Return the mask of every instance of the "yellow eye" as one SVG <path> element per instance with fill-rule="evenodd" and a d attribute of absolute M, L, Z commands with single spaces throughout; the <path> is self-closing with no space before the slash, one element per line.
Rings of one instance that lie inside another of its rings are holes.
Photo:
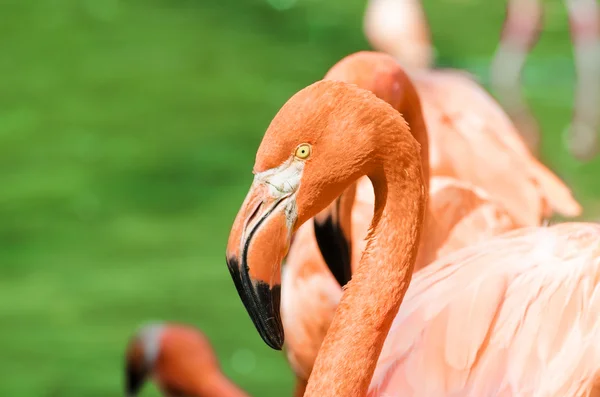
<path fill-rule="evenodd" d="M 297 147 L 295 152 L 295 156 L 300 159 L 307 159 L 311 154 L 311 148 L 310 144 L 301 144 Z"/>

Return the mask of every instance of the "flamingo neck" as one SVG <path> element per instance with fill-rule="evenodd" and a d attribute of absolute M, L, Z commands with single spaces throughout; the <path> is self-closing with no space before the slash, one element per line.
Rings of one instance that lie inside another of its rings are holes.
<path fill-rule="evenodd" d="M 306 386 L 307 384 L 305 380 L 300 378 L 297 378 L 296 385 L 293 396 L 296 397 L 303 397 L 305 394 Z"/>
<path fill-rule="evenodd" d="M 314 397 L 362 397 L 366 395 L 383 345 L 410 281 L 418 247 L 426 205 L 427 189 L 424 183 L 418 149 L 413 139 L 409 139 L 397 146 L 381 147 L 386 152 L 381 169 L 369 175 L 373 183 L 375 194 L 375 210 L 369 233 L 367 246 L 352 280 L 348 283 L 331 325 L 320 350 L 307 385 L 305 396 Z"/>
<path fill-rule="evenodd" d="M 196 378 L 197 380 L 194 394 L 193 395 L 197 397 L 249 397 L 249 395 L 243 391 L 231 381 L 223 374 L 219 372 L 220 373 L 200 374 Z"/>
<path fill-rule="evenodd" d="M 420 98 L 414 85 L 408 75 L 403 75 L 399 80 L 400 85 L 396 84 L 392 86 L 392 91 L 397 90 L 402 90 L 401 93 L 392 92 L 392 98 L 400 98 L 390 103 L 398 112 L 402 114 L 408 125 L 413 136 L 420 146 L 421 163 L 424 182 L 428 189 L 429 185 L 430 176 L 429 157 L 429 145 L 427 129 L 423 114 Z"/>
<path fill-rule="evenodd" d="M 393 91 L 397 84 L 392 86 L 392 94 L 393 102 L 390 102 L 395 109 L 404 117 L 410 129 L 412 136 L 420 144 L 420 149 L 422 172 L 425 185 L 428 191 L 430 186 L 429 145 L 428 134 L 426 125 L 423 114 L 420 98 L 414 84 L 407 74 L 403 74 L 396 77 L 402 88 L 402 93 L 399 95 Z M 425 245 L 427 236 L 419 241 L 419 254 L 416 260 L 416 268 L 422 268 L 426 262 L 426 256 L 428 252 Z M 423 222 L 423 235 L 428 236 L 430 232 L 429 222 L 432 218 L 430 211 L 426 209 Z"/>
<path fill-rule="evenodd" d="M 429 158 L 429 145 L 427 129 L 422 110 L 420 98 L 414 85 L 408 75 L 398 72 L 393 83 L 388 82 L 384 85 L 380 85 L 384 82 L 375 81 L 374 87 L 375 92 L 381 91 L 376 87 L 382 87 L 388 92 L 380 98 L 385 100 L 404 117 L 409 127 L 411 134 L 420 146 L 421 167 L 425 188 L 429 190 L 430 175 Z M 356 191 L 356 183 L 352 187 L 347 189 L 338 200 L 348 203 L 344 206 L 340 206 L 339 214 L 340 222 L 344 226 L 344 222 L 351 223 L 352 215 L 352 208 Z M 428 221 L 432 215 L 426 210 L 423 222 L 423 232 L 426 236 L 428 232 Z M 352 239 L 350 232 L 352 226 L 348 225 L 346 235 L 351 243 Z M 424 253 L 424 240 L 420 240 L 420 251 Z M 351 264 L 347 265 L 353 269 L 359 264 L 350 260 Z M 424 259 L 419 257 L 416 264 L 423 265 Z M 349 246 L 350 250 L 349 257 L 353 257 L 351 244 Z M 346 196 L 352 196 L 351 200 L 347 199 Z M 348 271 L 352 274 L 351 270 Z"/>

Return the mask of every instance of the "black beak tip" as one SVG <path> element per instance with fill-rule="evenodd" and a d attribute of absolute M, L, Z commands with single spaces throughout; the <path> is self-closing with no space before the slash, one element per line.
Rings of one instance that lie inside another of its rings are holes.
<path fill-rule="evenodd" d="M 125 396 L 130 397 L 137 396 L 145 382 L 146 375 L 141 371 L 128 365 L 126 369 L 125 391 Z"/>
<path fill-rule="evenodd" d="M 281 337 L 278 340 L 270 342 L 266 342 L 268 346 L 273 349 L 279 351 L 281 351 L 283 347 L 283 338 L 282 340 Z M 264 340 L 266 341 L 266 339 Z"/>
<path fill-rule="evenodd" d="M 270 318 L 265 321 L 266 326 L 264 327 L 260 325 L 255 321 L 254 323 L 260 335 L 265 343 L 271 348 L 278 351 L 282 350 L 285 338 L 283 327 L 281 322 L 279 318 Z"/>
<path fill-rule="evenodd" d="M 227 256 L 226 260 L 230 273 L 240 297 L 259 334 L 265 343 L 274 350 L 282 350 L 285 338 L 283 327 L 280 315 L 280 304 L 281 288 L 279 284 L 272 287 L 261 281 L 252 281 L 249 276 L 247 266 L 240 266 L 238 259 L 234 256 Z"/>
<path fill-rule="evenodd" d="M 283 335 L 277 335 L 271 334 L 269 335 L 261 335 L 265 343 L 271 348 L 278 351 L 282 351 L 283 345 L 284 340 Z"/>
<path fill-rule="evenodd" d="M 265 343 L 274 350 L 282 350 L 285 338 L 284 331 L 280 315 L 280 285 L 275 285 L 272 289 L 266 284 L 259 281 L 254 283 L 254 287 L 252 293 L 254 299 L 250 300 L 246 299 L 244 303 L 253 322 L 257 330 Z"/>

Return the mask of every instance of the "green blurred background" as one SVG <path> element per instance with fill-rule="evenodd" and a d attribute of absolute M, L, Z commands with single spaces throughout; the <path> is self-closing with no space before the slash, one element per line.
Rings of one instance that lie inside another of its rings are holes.
<path fill-rule="evenodd" d="M 122 395 L 122 351 L 129 336 L 142 322 L 159 319 L 181 321 L 200 326 L 214 343 L 225 372 L 253 396 L 278 396 L 291 394 L 292 377 L 282 354 L 268 349 L 257 334 L 238 298 L 223 260 L 228 230 L 249 186 L 255 151 L 272 116 L 291 94 L 323 76 L 327 69 L 343 56 L 368 47 L 362 32 L 364 0 L 1 0 L 0 5 L 0 365 L 0 396 L 108 397 Z M 561 134 L 570 117 L 574 77 L 567 21 L 560 1 L 548 1 L 546 32 L 525 69 L 525 91 L 544 127 L 543 160 L 571 185 L 586 209 L 585 219 L 600 216 L 599 160 L 585 166 L 571 159 L 563 147 Z M 486 83 L 488 65 L 499 36 L 505 6 L 503 1 L 478 0 L 427 0 L 425 6 L 432 28 L 440 66 L 470 69 Z M 158 396 L 151 385 L 142 396 Z"/>

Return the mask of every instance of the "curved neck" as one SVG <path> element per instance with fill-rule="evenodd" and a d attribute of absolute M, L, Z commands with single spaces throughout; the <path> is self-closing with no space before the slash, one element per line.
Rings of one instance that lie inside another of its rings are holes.
<path fill-rule="evenodd" d="M 420 158 L 414 139 L 407 137 L 396 145 L 381 145 L 383 166 L 369 175 L 373 183 L 375 194 L 375 210 L 368 237 L 368 243 L 356 272 L 347 286 L 317 358 L 304 396 L 341 397 L 365 397 L 380 353 L 389 330 L 409 284 L 417 252 L 426 205 L 427 189 L 423 180 Z"/>
<path fill-rule="evenodd" d="M 363 86 L 373 92 L 381 99 L 387 102 L 404 117 L 410 129 L 411 134 L 420 146 L 421 166 L 425 187 L 429 188 L 430 173 L 429 164 L 429 147 L 427 130 L 418 93 L 409 76 L 400 69 L 394 63 L 391 67 L 392 73 L 387 68 L 385 73 L 371 72 L 372 80 L 363 75 L 358 77 L 354 76 L 350 77 L 350 81 L 355 81 L 359 86 Z M 317 243 L 326 264 L 340 285 L 344 287 L 352 276 L 352 227 L 351 223 L 353 202 L 356 192 L 356 182 L 342 193 L 340 197 L 315 217 L 314 224 Z"/>
<path fill-rule="evenodd" d="M 401 101 L 392 104 L 396 110 L 402 114 L 409 126 L 412 135 L 420 145 L 421 165 L 425 186 L 429 187 L 430 174 L 429 157 L 429 151 L 428 134 L 422 110 L 420 98 L 415 87 L 407 75 L 404 78 L 401 85 L 404 89 Z"/>
<path fill-rule="evenodd" d="M 205 374 L 197 377 L 198 381 L 195 390 L 194 397 L 249 397 L 249 395 L 242 390 L 231 381 L 222 373 L 215 373 L 208 376 Z"/>
<path fill-rule="evenodd" d="M 300 378 L 297 378 L 296 385 L 293 396 L 296 397 L 303 397 L 305 394 L 306 386 L 307 384 L 305 380 Z"/>

